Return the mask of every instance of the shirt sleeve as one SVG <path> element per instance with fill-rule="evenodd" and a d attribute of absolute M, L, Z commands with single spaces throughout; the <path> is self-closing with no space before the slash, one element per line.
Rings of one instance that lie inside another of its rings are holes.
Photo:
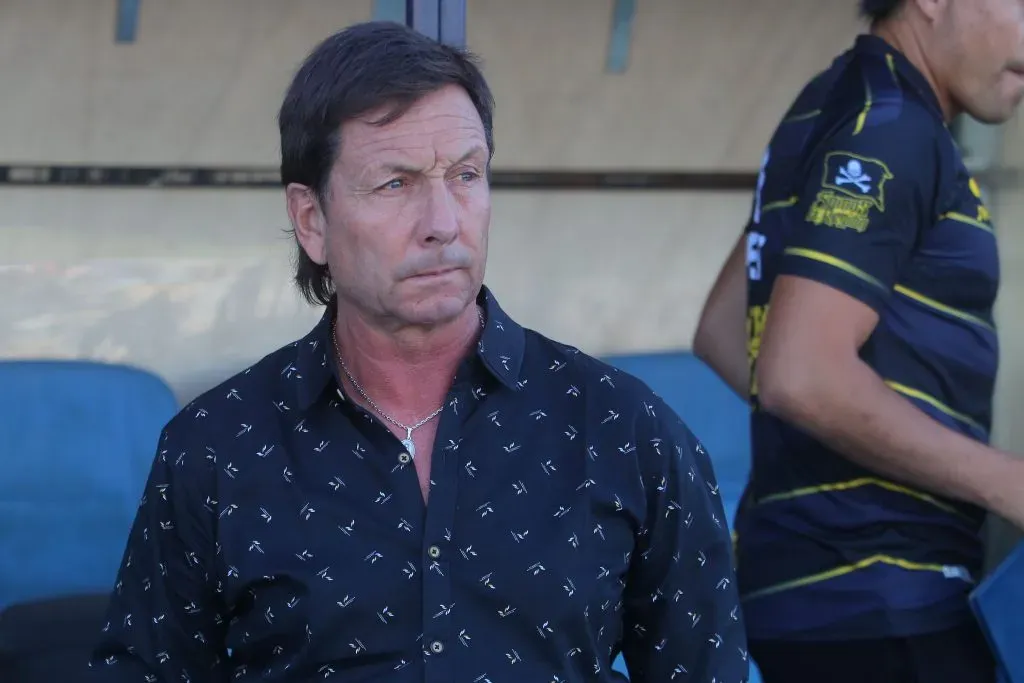
<path fill-rule="evenodd" d="M 215 568 L 214 503 L 206 489 L 212 478 L 213 460 L 205 447 L 194 447 L 180 435 L 190 429 L 173 421 L 164 430 L 133 525 L 108 607 L 105 626 L 90 659 L 91 680 L 106 683 L 220 682 L 228 680 L 224 650 L 225 626 L 214 584 Z"/>
<path fill-rule="evenodd" d="M 638 440 L 643 480 L 648 499 L 646 523 L 638 534 L 637 546 L 632 557 L 624 598 L 625 615 L 623 653 L 632 683 L 691 682 L 746 683 L 749 671 L 746 636 L 736 583 L 730 532 L 709 456 L 703 446 L 665 403 L 658 400 L 646 416 L 653 423 L 644 440 Z"/>
<path fill-rule="evenodd" d="M 808 278 L 835 288 L 879 311 L 887 300 L 923 228 L 933 222 L 939 160 L 936 123 L 910 108 L 894 120 L 861 129 L 856 121 L 832 135 L 805 168 L 807 174 L 797 197 L 795 222 L 785 239 L 778 273 Z"/>

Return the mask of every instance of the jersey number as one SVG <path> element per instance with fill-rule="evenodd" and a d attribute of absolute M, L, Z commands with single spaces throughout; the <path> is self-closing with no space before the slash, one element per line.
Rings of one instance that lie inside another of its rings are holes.
<path fill-rule="evenodd" d="M 765 235 L 757 231 L 753 230 L 747 233 L 746 250 L 746 261 L 748 277 L 751 281 L 759 281 L 762 276 L 762 262 L 761 253 L 766 241 Z"/>

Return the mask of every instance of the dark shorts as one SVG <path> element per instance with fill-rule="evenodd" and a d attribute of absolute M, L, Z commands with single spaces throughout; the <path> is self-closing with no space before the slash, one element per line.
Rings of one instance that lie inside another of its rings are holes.
<path fill-rule="evenodd" d="M 995 683 L 995 664 L 983 635 L 974 623 L 970 623 L 945 631 L 902 638 L 855 640 L 840 642 L 784 641 L 750 641 L 749 651 L 762 675 L 764 683 L 890 683 Z"/>

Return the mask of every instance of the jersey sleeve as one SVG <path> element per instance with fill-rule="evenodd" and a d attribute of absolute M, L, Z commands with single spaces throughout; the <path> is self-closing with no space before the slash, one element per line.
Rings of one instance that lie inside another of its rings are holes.
<path fill-rule="evenodd" d="M 806 278 L 831 286 L 878 310 L 885 304 L 922 230 L 933 221 L 936 189 L 939 181 L 939 157 L 936 133 L 947 135 L 930 119 L 904 112 L 900 119 L 861 129 L 855 121 L 835 134 L 817 149 L 808 166 L 797 197 L 795 223 L 787 236 L 777 273 Z"/>

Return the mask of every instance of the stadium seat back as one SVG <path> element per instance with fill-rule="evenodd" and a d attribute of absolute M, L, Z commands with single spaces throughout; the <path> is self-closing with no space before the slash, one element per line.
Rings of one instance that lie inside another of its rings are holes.
<path fill-rule="evenodd" d="M 128 367 L 88 361 L 0 361 L 0 590 L 0 609 L 15 602 L 86 592 L 110 592 L 162 428 L 177 410 L 176 400 L 167 385 L 154 374 Z"/>

